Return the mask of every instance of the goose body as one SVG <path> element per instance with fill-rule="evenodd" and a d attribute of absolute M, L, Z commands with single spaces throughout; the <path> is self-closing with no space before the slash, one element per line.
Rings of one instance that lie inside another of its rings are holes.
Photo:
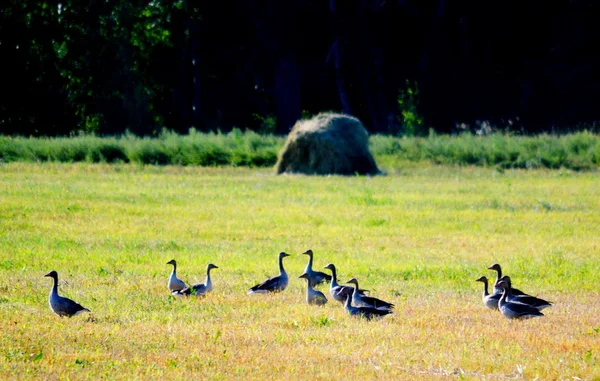
<path fill-rule="evenodd" d="M 280 252 L 278 257 L 280 274 L 277 276 L 272 277 L 254 286 L 248 290 L 247 294 L 264 293 L 280 292 L 284 290 L 287 286 L 288 282 L 288 276 L 283 266 L 283 258 L 291 255 L 284 252 Z"/>
<path fill-rule="evenodd" d="M 509 276 L 503 276 L 500 281 L 505 281 L 511 291 L 507 296 L 507 301 L 511 302 L 515 302 L 529 305 L 534 307 L 541 311 L 545 308 L 552 306 L 552 303 L 543 299 L 539 298 L 529 295 L 512 295 L 511 280 Z"/>
<path fill-rule="evenodd" d="M 393 304 L 374 297 L 363 295 L 358 292 L 359 287 L 358 282 L 354 277 L 345 283 L 354 285 L 353 289 L 352 298 L 352 303 L 359 307 L 370 307 L 378 309 L 386 309 L 391 310 L 395 307 Z"/>
<path fill-rule="evenodd" d="M 186 295 L 205 296 L 207 293 L 212 291 L 213 289 L 210 272 L 212 269 L 216 269 L 219 267 L 213 264 L 208 264 L 206 270 L 206 279 L 204 283 L 199 283 L 185 288 L 179 291 L 175 291 L 179 293 L 179 294 Z"/>
<path fill-rule="evenodd" d="M 310 285 L 310 281 L 309 276 L 305 273 L 299 276 L 299 278 L 303 278 L 307 280 L 307 285 L 306 300 L 308 304 L 321 306 L 326 304 L 328 300 L 324 294 L 320 291 L 315 289 Z"/>
<path fill-rule="evenodd" d="M 313 259 L 313 253 L 310 249 L 301 254 L 309 255 L 309 260 L 305 268 L 304 272 L 308 277 L 310 286 L 313 287 L 326 281 L 331 281 L 332 277 L 325 273 L 319 271 L 315 271 L 312 269 Z"/>
<path fill-rule="evenodd" d="M 176 270 L 177 266 L 175 259 L 173 259 L 170 261 L 166 263 L 169 264 L 173 265 L 173 269 L 168 280 L 168 288 L 171 293 L 175 293 L 176 294 L 178 293 L 185 288 L 186 288 L 186 284 L 181 280 L 177 278 Z"/>
<path fill-rule="evenodd" d="M 495 281 L 494 286 L 494 293 L 497 294 L 502 294 L 502 290 L 501 288 L 497 286 L 497 284 L 500 280 L 502 277 L 502 271 L 501 266 L 497 263 L 488 267 L 488 269 L 497 271 L 496 283 Z M 511 288 L 511 291 L 512 295 L 527 295 L 527 294 L 518 289 L 514 288 Z"/>
<path fill-rule="evenodd" d="M 487 277 L 483 276 L 475 280 L 483 283 L 484 285 L 483 291 L 482 300 L 484 306 L 493 310 L 498 310 L 498 302 L 502 294 L 489 294 L 488 289 L 488 281 Z"/>
<path fill-rule="evenodd" d="M 345 302 L 345 309 L 348 314 L 356 317 L 363 318 L 367 320 L 371 320 L 375 318 L 380 318 L 384 316 L 392 313 L 392 311 L 388 309 L 379 309 L 371 307 L 360 307 L 352 305 L 352 296 L 348 295 L 347 294 Z"/>
<path fill-rule="evenodd" d="M 354 288 L 350 286 L 346 286 L 338 284 L 337 279 L 337 275 L 336 268 L 333 264 L 329 264 L 323 268 L 329 269 L 332 273 L 330 287 L 330 295 L 337 301 L 343 304 L 345 303 L 347 295 L 352 295 Z M 363 295 L 367 290 L 363 290 L 359 289 L 358 292 Z"/>
<path fill-rule="evenodd" d="M 43 276 L 47 277 L 51 277 L 53 280 L 53 285 L 49 295 L 49 303 L 51 310 L 59 316 L 62 317 L 64 316 L 71 317 L 78 314 L 82 312 L 91 312 L 90 310 L 84 307 L 72 300 L 68 298 L 59 295 L 57 290 L 58 286 L 58 276 L 56 271 L 52 271 Z"/>
<path fill-rule="evenodd" d="M 526 319 L 543 316 L 545 315 L 538 310 L 538 309 L 534 307 L 529 305 L 516 302 L 512 302 L 507 300 L 511 293 L 510 288 L 505 280 L 501 280 L 501 281 L 497 283 L 497 286 L 503 289 L 503 293 L 498 303 L 499 309 L 503 316 L 509 319 Z"/>

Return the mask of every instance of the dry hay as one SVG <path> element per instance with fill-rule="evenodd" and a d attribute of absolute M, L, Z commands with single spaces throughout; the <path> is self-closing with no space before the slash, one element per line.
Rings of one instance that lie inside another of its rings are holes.
<path fill-rule="evenodd" d="M 356 118 L 348 115 L 333 113 L 321 113 L 310 119 L 298 121 L 294 126 L 279 156 L 276 166 L 276 174 L 293 173 L 315 175 L 326 175 L 330 174 L 347 175 L 373 175 L 381 173 L 378 168 L 368 146 L 368 133 L 360 121 Z"/>

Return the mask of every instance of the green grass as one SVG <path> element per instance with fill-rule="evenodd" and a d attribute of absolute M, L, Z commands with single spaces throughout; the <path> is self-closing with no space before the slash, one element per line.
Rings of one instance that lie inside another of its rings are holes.
<path fill-rule="evenodd" d="M 600 182 L 597 173 L 550 170 L 506 170 L 407 163 L 386 166 L 388 177 L 342 177 L 274 176 L 270 168 L 171 166 L 144 166 L 125 164 L 12 163 L 0 165 L 0 379 L 270 379 L 275 376 L 293 379 L 372 378 L 395 379 L 428 379 L 446 375 L 458 378 L 599 379 L 600 297 L 596 281 L 600 270 L 598 235 L 600 228 Z M 334 262 L 343 281 L 355 276 L 373 295 L 395 303 L 396 314 L 371 323 L 351 319 L 333 299 L 323 308 L 306 306 L 303 279 L 298 279 L 308 258 L 299 254 L 310 247 L 315 253 L 315 269 Z M 481 284 L 474 280 L 481 275 L 494 276 L 486 267 L 498 261 L 518 288 L 555 302 L 542 318 L 519 322 L 511 322 L 480 304 Z M 215 289 L 206 299 L 174 299 L 166 289 L 170 266 L 165 262 L 177 258 L 179 276 L 187 282 L 203 281 L 207 262 L 220 266 L 212 272 Z M 53 269 L 59 272 L 61 294 L 73 298 L 93 313 L 63 320 L 52 313 L 46 303 L 51 280 L 42 276 Z M 294 254 L 284 262 L 291 276 L 289 288 L 279 295 L 245 295 L 247 288 L 277 273 L 276 255 L 281 250 Z"/>
<path fill-rule="evenodd" d="M 156 138 L 141 138 L 130 135 L 104 138 L 88 135 L 65 138 L 46 138 L 0 137 L 0 162 L 54 162 L 127 163 L 163 165 L 175 165 L 272 167 L 276 163 L 278 153 L 284 145 L 284 138 L 271 135 L 260 135 L 251 131 L 245 132 L 235 129 L 229 133 L 200 133 L 191 128 L 189 135 L 179 135 L 165 130 Z M 563 168 L 580 171 L 597 170 L 600 165 L 600 136 L 589 132 L 580 132 L 564 135 L 514 136 L 500 133 L 485 137 L 467 134 L 457 136 L 433 135 L 426 137 L 401 138 L 379 135 L 370 137 L 370 147 L 379 164 L 388 165 L 404 162 L 444 164 L 470 166 L 494 167 L 500 170 L 517 168 L 532 169 L 546 168 L 553 169 Z"/>

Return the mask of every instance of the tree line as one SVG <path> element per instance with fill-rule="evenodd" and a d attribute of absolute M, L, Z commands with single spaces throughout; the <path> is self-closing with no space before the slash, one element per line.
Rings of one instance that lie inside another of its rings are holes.
<path fill-rule="evenodd" d="M 228 131 L 235 127 L 286 135 L 299 117 L 323 111 L 341 111 L 358 117 L 372 133 L 423 135 L 431 128 L 440 133 L 496 127 L 527 133 L 596 127 L 600 112 L 596 104 L 600 90 L 600 57 L 596 24 L 600 11 L 600 3 L 576 0 L 541 3 L 529 1 L 479 2 L 436 0 L 263 0 L 194 2 L 183 0 L 61 0 L 6 0 L 0 7 L 0 56 L 3 62 L 3 82 L 0 92 L 0 134 L 41 135 L 67 135 L 81 130 L 107 136 L 128 131 L 138 135 L 154 135 L 164 128 L 185 134 L 191 126 L 200 131 Z"/>

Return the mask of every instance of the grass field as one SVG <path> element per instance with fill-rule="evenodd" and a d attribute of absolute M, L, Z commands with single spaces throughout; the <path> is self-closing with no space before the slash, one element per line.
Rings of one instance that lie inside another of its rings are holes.
<path fill-rule="evenodd" d="M 271 169 L 225 168 L 107 164 L 12 163 L 0 165 L 0 380 L 46 379 L 330 379 L 435 379 L 446 376 L 464 379 L 600 379 L 600 293 L 597 280 L 600 273 L 600 180 L 597 172 L 496 169 L 387 163 L 387 177 L 336 177 L 274 176 Z M 305 280 L 299 279 L 308 258 L 301 253 L 310 247 L 315 253 L 315 269 L 334 262 L 342 282 L 354 277 L 373 295 L 396 304 L 395 314 L 368 323 L 347 316 L 339 303 L 331 299 L 325 307 L 308 306 L 304 300 Z M 498 261 L 519 289 L 555 302 L 542 317 L 525 321 L 511 321 L 481 305 L 481 284 L 474 280 L 481 275 L 495 276 L 487 267 Z M 167 292 L 170 258 L 179 261 L 178 275 L 187 282 L 204 281 L 204 269 L 210 261 L 220 267 L 212 272 L 215 289 L 207 298 L 176 299 Z M 93 312 L 68 319 L 54 315 L 46 302 L 52 281 L 42 276 L 50 270 L 58 270 L 61 294 L 73 298 Z M 290 287 L 278 295 L 245 295 L 247 288 L 277 273 L 277 254 L 282 250 L 294 255 L 283 262 L 290 276 Z"/>

